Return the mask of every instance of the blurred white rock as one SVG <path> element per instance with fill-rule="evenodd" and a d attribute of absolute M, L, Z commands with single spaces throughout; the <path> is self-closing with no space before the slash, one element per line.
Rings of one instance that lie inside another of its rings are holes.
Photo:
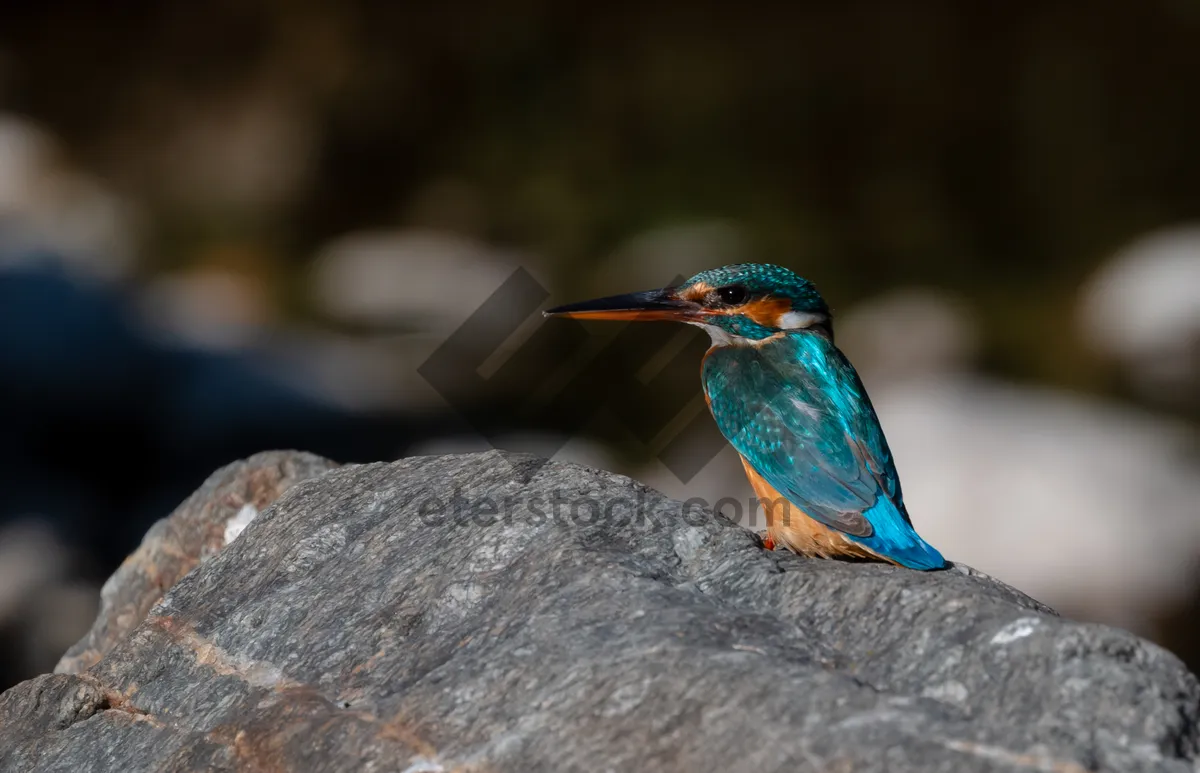
<path fill-rule="evenodd" d="M 919 531 L 953 560 L 965 562 L 1069 613 L 1146 632 L 1157 614 L 1188 595 L 1200 553 L 1200 476 L 1189 454 L 1197 440 L 1184 426 L 1131 409 L 1078 395 L 1016 386 L 981 378 L 932 375 L 926 379 L 868 386 L 897 462 L 910 514 Z"/>
<path fill-rule="evenodd" d="M 138 218 L 133 207 L 95 179 L 71 167 L 54 138 L 37 124 L 18 116 L 0 113 L 0 265 L 13 261 L 54 259 L 82 277 L 117 279 L 127 275 L 135 262 L 138 233 Z"/>
<path fill-rule="evenodd" d="M 121 174 L 136 181 L 137 188 L 149 191 L 157 204 L 201 214 L 235 212 L 253 216 L 287 205 L 308 183 L 318 154 L 319 126 L 310 97 L 278 74 L 266 72 L 247 72 L 234 88 L 215 91 L 146 89 L 146 100 L 133 102 L 125 134 L 113 140 L 123 161 Z"/>
<path fill-rule="evenodd" d="M 77 580 L 77 556 L 48 523 L 34 516 L 0 524 L 0 627 L 6 631 L 6 640 L 14 645 L 12 671 L 29 674 L 46 673 L 52 670 L 59 656 L 88 630 L 96 615 L 99 603 L 99 587 Z"/>
<path fill-rule="evenodd" d="M 920 532 L 952 559 L 980 568 L 1056 607 L 1102 621 L 1146 632 L 1155 613 L 1188 593 L 1200 552 L 1200 475 L 1191 454 L 1198 439 L 1185 425 L 1132 408 L 1073 393 L 1022 386 L 969 374 L 977 345 L 976 327 L 964 304 L 930 291 L 901 290 L 854 307 L 836 326 L 839 341 L 864 378 L 896 459 L 910 513 Z"/>
<path fill-rule="evenodd" d="M 477 240 L 449 232 L 413 229 L 352 233 L 331 242 L 318 253 L 310 277 L 311 294 L 318 307 L 328 315 L 345 322 L 389 328 L 401 323 L 413 331 L 443 336 L 453 331 L 486 301 L 519 268 L 523 268 L 545 287 L 549 285 L 532 256 L 499 250 Z"/>
<path fill-rule="evenodd" d="M 262 342 L 272 315 L 267 288 L 259 281 L 247 275 L 215 267 L 203 267 L 187 271 L 162 274 L 149 279 L 137 290 L 137 302 L 140 320 L 151 337 L 169 343 L 205 349 L 226 350 L 245 348 Z"/>
<path fill-rule="evenodd" d="M 308 327 L 273 332 L 270 351 L 266 354 L 286 381 L 300 391 L 351 411 L 380 411 L 445 407 L 445 401 L 418 371 L 418 367 L 434 352 L 440 342 L 428 336 L 392 334 L 352 335 Z"/>
<path fill-rule="evenodd" d="M 0 211 L 15 212 L 26 206 L 27 195 L 41 184 L 46 167 L 53 165 L 57 147 L 49 134 L 31 122 L 8 114 L 0 114 Z"/>
<path fill-rule="evenodd" d="M 979 351 L 977 327 L 966 304 L 945 294 L 923 288 L 902 288 L 860 303 L 835 319 L 835 338 L 838 346 L 847 354 L 863 378 L 876 377 L 882 382 L 925 376 L 931 373 L 949 373 L 970 367 Z"/>
<path fill-rule="evenodd" d="M 1082 290 L 1078 316 L 1083 336 L 1094 349 L 1121 362 L 1132 384 L 1146 397 L 1195 406 L 1200 403 L 1200 225 L 1176 226 L 1148 234 L 1125 247 L 1092 276 Z"/>
<path fill-rule="evenodd" d="M 11 624 L 27 597 L 39 588 L 65 577 L 70 572 L 72 559 L 71 552 L 48 523 L 37 518 L 30 517 L 0 524 L 0 626 Z"/>
<path fill-rule="evenodd" d="M 551 285 L 535 259 L 529 255 L 497 249 L 475 239 L 449 232 L 421 229 L 401 230 L 353 233 L 333 241 L 319 252 L 310 275 L 310 293 L 317 308 L 330 318 L 358 329 L 357 334 L 320 334 L 314 339 L 318 346 L 305 354 L 307 371 L 344 405 L 363 407 L 445 407 L 445 401 L 417 369 L 521 268 L 544 289 Z M 487 363 L 500 364 L 542 323 L 540 314 L 532 313 L 488 358 Z"/>

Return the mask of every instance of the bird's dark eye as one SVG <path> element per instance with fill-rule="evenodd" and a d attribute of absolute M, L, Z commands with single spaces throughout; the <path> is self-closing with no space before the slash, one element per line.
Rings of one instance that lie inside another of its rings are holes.
<path fill-rule="evenodd" d="M 729 285 L 717 289 L 716 293 L 718 298 L 723 304 L 732 305 L 737 305 L 742 303 L 747 299 L 748 293 L 745 287 L 738 285 Z"/>

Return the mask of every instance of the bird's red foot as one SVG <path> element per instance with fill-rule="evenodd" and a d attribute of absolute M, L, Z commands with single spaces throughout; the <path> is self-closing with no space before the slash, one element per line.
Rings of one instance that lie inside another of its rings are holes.
<path fill-rule="evenodd" d="M 759 533 L 765 550 L 774 550 L 776 546 L 775 542 L 768 532 Z"/>

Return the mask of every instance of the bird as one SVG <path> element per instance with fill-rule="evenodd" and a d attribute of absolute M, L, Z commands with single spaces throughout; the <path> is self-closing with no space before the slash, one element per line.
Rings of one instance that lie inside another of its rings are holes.
<path fill-rule="evenodd" d="M 899 476 L 879 420 L 857 371 L 834 343 L 831 310 L 812 282 L 779 265 L 744 263 L 704 271 L 674 286 L 589 300 L 546 309 L 545 316 L 600 320 L 675 321 L 700 327 L 710 335 L 712 344 L 702 359 L 701 375 L 704 397 L 719 430 L 737 452 L 767 519 L 764 548 L 781 546 L 801 555 L 820 558 L 882 561 L 917 570 L 937 570 L 948 566 L 940 552 L 918 536 L 905 506 Z"/>

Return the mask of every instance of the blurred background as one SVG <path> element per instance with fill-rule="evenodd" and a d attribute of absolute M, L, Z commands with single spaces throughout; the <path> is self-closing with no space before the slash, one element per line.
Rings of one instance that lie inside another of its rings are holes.
<path fill-rule="evenodd" d="M 490 446 L 539 451 L 628 473 L 674 496 L 750 497 L 731 450 L 678 462 L 671 442 L 701 411 L 697 370 L 704 334 L 645 325 L 633 346 L 622 327 L 544 326 L 535 308 L 599 294 L 655 287 L 706 268 L 737 261 L 781 262 L 814 280 L 835 309 L 838 340 L 864 375 L 894 449 L 915 523 L 946 555 L 997 576 L 1072 616 L 1130 627 L 1200 666 L 1200 2 L 1177 0 L 965 4 L 940 0 L 771 3 L 395 3 L 336 0 L 93 3 L 76 0 L 0 3 L 0 687 L 48 669 L 93 620 L 99 586 L 157 518 L 163 517 L 219 465 L 262 449 L 294 446 L 352 462 Z M 532 409 L 521 400 L 563 366 L 599 350 L 605 359 L 567 411 Z M 515 304 L 495 347 L 452 336 L 488 301 Z M 605 394 L 630 391 L 633 373 L 650 413 L 618 405 L 621 421 L 606 420 Z M 516 275 L 525 290 L 499 292 Z"/>

